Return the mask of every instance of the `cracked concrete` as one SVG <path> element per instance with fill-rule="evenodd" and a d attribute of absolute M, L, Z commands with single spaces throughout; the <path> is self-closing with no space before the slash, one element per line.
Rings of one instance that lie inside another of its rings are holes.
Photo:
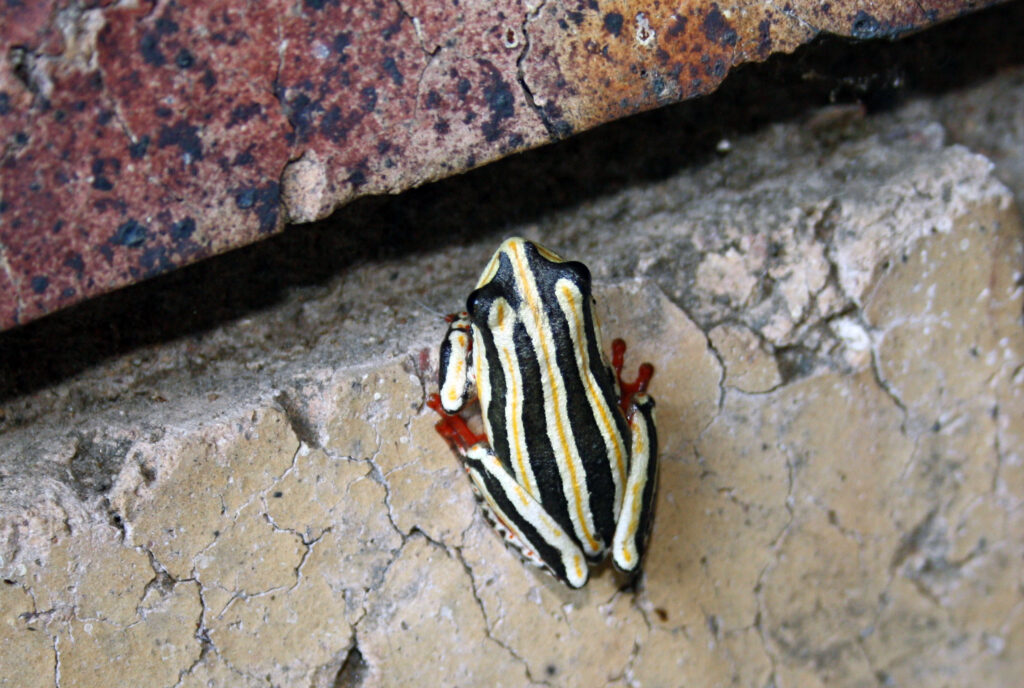
<path fill-rule="evenodd" d="M 1023 671 L 1024 393 L 1024 239 L 1019 208 L 987 158 L 948 140 L 928 103 L 913 103 L 893 113 L 853 121 L 835 138 L 796 124 L 778 124 L 732 143 L 729 154 L 661 181 L 615 192 L 507 230 L 542 241 L 591 266 L 604 335 L 628 340 L 627 367 L 653 362 L 662 462 L 655 525 L 642 577 L 630 582 L 603 563 L 583 590 L 571 591 L 507 550 L 479 512 L 463 470 L 434 429 L 424 396 L 433 390 L 441 312 L 457 308 L 496 243 L 495 236 L 423 255 L 350 267 L 326 286 L 292 293 L 270 307 L 198 335 L 150 345 L 3 405 L 11 425 L 0 431 L 0 685 L 334 686 L 439 685 L 572 686 L 947 686 L 1008 685 Z"/>

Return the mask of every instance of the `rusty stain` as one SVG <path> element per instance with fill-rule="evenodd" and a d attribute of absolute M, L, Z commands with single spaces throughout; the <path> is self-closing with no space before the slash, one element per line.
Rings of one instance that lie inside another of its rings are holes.
<path fill-rule="evenodd" d="M 2 5 L 0 28 L 0 329 L 22 324 L 60 308 L 280 231 L 289 218 L 313 219 L 360 195 L 403 190 L 630 114 L 713 91 L 733 66 L 792 50 L 823 31 L 860 39 L 893 37 L 995 2 L 952 1 L 799 3 L 593 0 L 530 2 L 470 0 L 456 4 L 424 0 L 315 0 L 240 3 L 236 0 L 120 6 L 108 1 L 41 0 Z M 285 174 L 290 162 L 316 160 L 315 195 L 281 187 L 311 174 Z M 312 207 L 286 207 L 311 197 Z"/>

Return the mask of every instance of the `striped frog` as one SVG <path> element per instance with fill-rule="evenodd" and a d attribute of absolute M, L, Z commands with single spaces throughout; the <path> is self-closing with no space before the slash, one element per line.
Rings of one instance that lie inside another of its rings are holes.
<path fill-rule="evenodd" d="M 439 392 L 427 401 L 442 417 L 435 427 L 459 455 L 492 525 L 530 562 L 543 567 L 570 587 L 581 588 L 589 578 L 588 562 L 597 563 L 610 551 L 615 567 L 626 572 L 637 572 L 650 528 L 657 469 L 657 446 L 653 399 L 645 393 L 654 368 L 645 362 L 633 383 L 621 379 L 626 343 L 614 340 L 610 366 L 602 348 L 588 268 L 580 262 L 566 261 L 546 248 L 520 238 L 509 238 L 497 249 L 468 298 L 466 312 L 448 316 L 449 326 L 440 350 Z M 474 386 L 480 404 L 484 435 L 472 432 L 459 413 L 471 398 Z"/>

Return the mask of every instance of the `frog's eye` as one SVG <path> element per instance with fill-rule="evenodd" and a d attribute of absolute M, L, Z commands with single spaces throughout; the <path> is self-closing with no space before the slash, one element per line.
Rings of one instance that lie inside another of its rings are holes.
<path fill-rule="evenodd" d="M 501 293 L 495 288 L 493 282 L 477 289 L 472 292 L 467 299 L 466 310 L 470 317 L 471 321 L 479 323 L 486 320 L 488 314 L 492 307 L 495 300 Z"/>
<path fill-rule="evenodd" d="M 569 261 L 558 265 L 559 270 L 563 272 L 565 277 L 569 279 L 585 294 L 589 293 L 591 284 L 591 274 L 589 268 L 581 262 L 573 261 Z"/>

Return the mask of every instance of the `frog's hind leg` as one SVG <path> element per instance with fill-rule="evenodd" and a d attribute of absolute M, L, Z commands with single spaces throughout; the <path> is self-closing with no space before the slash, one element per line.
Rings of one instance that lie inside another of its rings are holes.
<path fill-rule="evenodd" d="M 555 521 L 538 501 L 521 486 L 487 445 L 477 443 L 463 455 L 463 462 L 486 512 L 508 543 L 514 545 L 527 561 L 546 568 L 557 578 L 574 588 L 581 588 L 587 581 L 589 573 L 583 552 L 572 536 Z"/>
<path fill-rule="evenodd" d="M 626 572 L 637 571 L 643 555 L 650 529 L 658 468 L 657 457 L 657 437 L 654 420 L 654 399 L 642 393 L 634 397 L 630 417 L 632 448 L 629 471 L 622 506 L 612 544 L 612 558 L 616 568 Z"/>
<path fill-rule="evenodd" d="M 582 587 L 587 581 L 589 573 L 583 552 L 577 543 L 548 513 L 541 504 L 520 485 L 486 442 L 486 436 L 473 433 L 460 415 L 447 414 L 438 394 L 428 396 L 427 405 L 443 417 L 435 426 L 438 433 L 446 439 L 459 457 L 469 476 L 486 515 L 508 544 L 513 545 L 528 562 L 547 569 L 558 579 L 575 588 Z"/>

